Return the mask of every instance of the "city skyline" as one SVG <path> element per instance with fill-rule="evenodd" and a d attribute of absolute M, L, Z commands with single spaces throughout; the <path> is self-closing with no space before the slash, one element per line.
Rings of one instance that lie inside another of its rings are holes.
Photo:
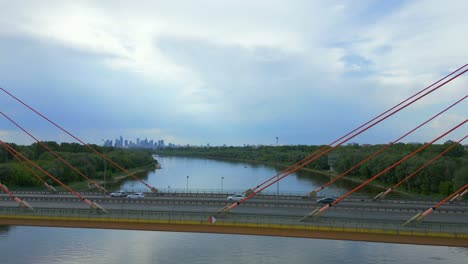
<path fill-rule="evenodd" d="M 141 138 L 136 138 L 135 143 L 131 140 L 127 139 L 122 136 L 120 136 L 120 137 L 114 140 L 109 139 L 103 140 L 104 142 L 103 146 L 111 147 L 124 148 L 146 148 L 153 149 L 157 148 L 172 147 L 176 145 L 172 143 L 170 143 L 166 145 L 163 139 L 155 140 L 153 139 L 149 140 L 146 138 L 142 140 L 139 139 Z"/>

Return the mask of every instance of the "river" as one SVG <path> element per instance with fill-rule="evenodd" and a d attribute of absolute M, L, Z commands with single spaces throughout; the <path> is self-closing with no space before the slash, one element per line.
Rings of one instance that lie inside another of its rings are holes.
<path fill-rule="evenodd" d="M 159 263 L 170 264 L 189 263 L 193 264 L 204 263 L 308 263 L 328 263 L 332 264 L 355 263 L 415 263 L 419 264 L 448 263 L 452 264 L 465 263 L 468 258 L 468 248 L 375 243 L 347 241 L 255 236 L 165 232 L 88 229 L 57 228 L 12 226 L 0 227 L 0 264 L 23 264 L 110 263 L 117 264 L 140 263 Z M 274 168 L 266 166 L 224 161 L 177 157 L 157 157 L 163 169 L 147 172 L 145 180 L 152 185 L 164 191 L 197 191 L 201 190 L 210 191 L 237 192 L 255 185 L 276 174 Z M 325 182 L 328 178 L 302 172 L 286 177 L 279 185 L 279 193 L 305 193 Z M 343 183 L 324 191 L 324 195 L 333 196 L 344 193 L 353 186 L 348 183 Z M 138 182 L 129 181 L 122 183 L 121 188 L 129 188 L 138 189 L 144 187 Z M 267 191 L 275 193 L 278 188 L 274 185 Z"/>
<path fill-rule="evenodd" d="M 251 164 L 232 161 L 182 157 L 166 156 L 156 156 L 156 158 L 161 165 L 163 169 L 148 172 L 145 179 L 149 184 L 163 191 L 185 191 L 196 192 L 200 191 L 217 192 L 237 193 L 256 186 L 277 174 L 277 170 L 273 167 L 261 164 Z M 299 171 L 286 177 L 279 182 L 279 186 L 275 183 L 263 192 L 273 194 L 275 194 L 278 190 L 280 194 L 301 194 L 305 195 L 329 181 L 330 177 L 307 171 Z M 338 181 L 336 185 L 332 185 L 322 191 L 319 195 L 326 196 L 339 196 L 357 186 L 355 183 L 349 182 Z M 142 183 L 132 180 L 128 180 L 121 185 L 121 189 L 137 191 L 144 191 L 148 189 Z M 373 187 L 365 187 L 359 191 L 359 195 L 369 195 L 376 194 L 378 190 Z"/>

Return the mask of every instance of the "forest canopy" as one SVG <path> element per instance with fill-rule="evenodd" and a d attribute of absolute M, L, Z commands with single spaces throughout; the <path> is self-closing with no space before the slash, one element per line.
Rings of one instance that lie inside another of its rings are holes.
<path fill-rule="evenodd" d="M 103 179 L 105 169 L 108 181 L 121 171 L 85 146 L 77 143 L 59 143 L 51 141 L 41 142 L 43 143 L 63 158 L 89 178 L 94 179 Z M 35 163 L 61 181 L 66 184 L 74 182 L 85 181 L 84 178 L 40 144 L 36 143 L 29 146 L 23 146 L 10 143 L 11 147 Z M 25 186 L 30 187 L 42 185 L 42 182 L 25 166 L 24 162 L 19 162 L 20 155 L 13 155 L 5 148 L 0 148 L 0 182 L 8 186 Z M 93 144 L 92 147 L 102 153 L 107 157 L 124 168 L 129 169 L 151 165 L 155 165 L 155 161 L 152 156 L 151 152 L 144 150 L 130 150 L 118 149 L 111 147 L 101 147 Z M 38 169 L 25 162 L 30 167 L 44 180 L 49 184 L 56 185 L 54 181 L 48 177 Z"/>

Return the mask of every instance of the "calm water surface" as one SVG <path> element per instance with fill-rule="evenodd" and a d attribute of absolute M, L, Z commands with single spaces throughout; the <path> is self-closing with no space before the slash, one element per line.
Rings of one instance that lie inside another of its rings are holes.
<path fill-rule="evenodd" d="M 12 226 L 0 228 L 0 264 L 23 264 L 110 263 L 117 264 L 140 263 L 160 263 L 169 264 L 189 263 L 193 264 L 204 263 L 308 263 L 328 263 L 332 264 L 355 263 L 408 263 L 423 264 L 443 263 L 452 264 L 465 263 L 468 258 L 468 248 L 425 246 L 328 240 L 234 235 L 139 231 L 88 229 L 78 229 Z M 146 180 L 152 185 L 163 190 L 187 190 L 187 176 L 189 176 L 188 187 L 190 191 L 207 190 L 220 191 L 223 180 L 223 191 L 237 191 L 252 187 L 277 173 L 273 168 L 240 163 L 177 157 L 157 157 L 164 169 L 148 173 Z M 300 173 L 289 176 L 280 183 L 280 192 L 306 193 L 327 181 L 327 177 L 318 177 L 309 173 Z M 353 186 L 342 184 L 326 190 L 325 195 L 337 195 L 345 192 Z M 121 188 L 143 188 L 136 182 L 130 181 L 122 184 Z M 276 193 L 275 184 L 271 190 Z"/>
<path fill-rule="evenodd" d="M 46 228 L 40 227 L 11 227 L 0 234 L 1 264 L 40 264 L 93 263 L 97 264 L 104 263 L 120 264 L 137 263 L 151 263 L 172 264 L 189 263 L 193 264 L 204 263 L 216 263 L 220 264 L 235 263 L 316 263 L 339 264 L 349 263 L 370 264 L 380 263 L 449 264 L 465 264 L 468 257 L 468 248 L 462 248 L 408 245 L 293 238 L 271 237 L 211 234 L 137 231 L 87 229 Z"/>
<path fill-rule="evenodd" d="M 224 192 L 241 192 L 249 188 L 252 188 L 277 174 L 277 170 L 273 167 L 259 164 L 249 164 L 237 162 L 204 159 L 196 158 L 155 156 L 161 165 L 162 169 L 148 172 L 145 179 L 150 185 L 154 186 L 162 191 L 184 191 L 188 190 L 193 192 L 200 191 L 211 191 L 215 192 L 220 191 L 222 187 Z M 330 177 L 312 173 L 300 171 L 292 174 L 281 180 L 279 184 L 279 192 L 283 193 L 306 194 L 329 181 Z M 347 192 L 358 185 L 353 183 L 338 181 L 336 185 L 330 186 L 322 191 L 320 195 L 329 196 L 338 196 Z M 122 184 L 121 188 L 129 190 L 148 190 L 145 186 L 139 182 L 130 180 Z M 360 191 L 360 195 L 369 194 L 377 194 L 377 189 L 368 186 Z M 265 193 L 276 193 L 278 188 L 276 183 L 265 190 Z"/>

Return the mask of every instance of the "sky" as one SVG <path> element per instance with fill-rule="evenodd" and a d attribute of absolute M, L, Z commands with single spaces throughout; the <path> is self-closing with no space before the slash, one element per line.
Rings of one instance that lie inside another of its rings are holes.
<path fill-rule="evenodd" d="M 104 139 L 114 139 L 122 136 L 128 139 L 163 139 L 167 143 L 198 145 L 276 145 L 276 136 L 280 145 L 317 145 L 330 143 L 454 70 L 468 62 L 468 0 L 373 1 L 254 0 L 142 1 L 105 0 L 99 1 L 18 1 L 0 0 L 0 86 L 86 142 L 102 145 Z M 366 144 L 389 143 L 467 94 L 468 73 L 350 141 Z M 0 91 L 0 111 L 9 116 L 40 140 L 75 142 L 69 137 Z M 428 142 L 467 118 L 468 104 L 465 100 L 442 116 L 403 140 L 403 142 Z M 1 116 L 0 123 L 0 137 L 2 141 L 29 144 L 35 141 Z M 442 140 L 458 140 L 468 132 L 466 124 Z"/>

